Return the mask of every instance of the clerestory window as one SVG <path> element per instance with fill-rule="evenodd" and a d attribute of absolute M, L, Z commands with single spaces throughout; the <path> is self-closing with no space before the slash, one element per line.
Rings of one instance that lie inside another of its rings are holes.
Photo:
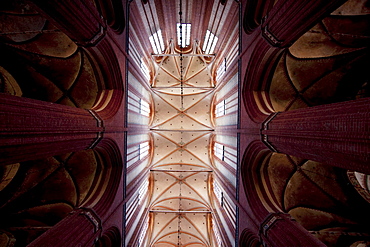
<path fill-rule="evenodd" d="M 149 70 L 147 66 L 145 64 L 143 60 L 144 59 L 141 59 L 140 64 L 140 69 L 143 75 L 144 75 L 147 80 L 149 80 L 150 76 L 149 74 Z"/>
<path fill-rule="evenodd" d="M 226 58 L 224 58 L 223 62 L 222 62 L 217 70 L 217 72 L 216 81 L 219 81 L 226 72 Z"/>
<path fill-rule="evenodd" d="M 140 143 L 138 151 L 139 151 L 139 160 L 141 160 L 149 154 L 149 143 L 147 140 L 146 142 Z"/>
<path fill-rule="evenodd" d="M 213 33 L 208 30 L 207 29 L 206 34 L 203 44 L 203 48 L 202 49 L 205 54 L 211 54 L 213 53 L 218 40 L 218 36 L 217 38 Z"/>
<path fill-rule="evenodd" d="M 183 48 L 189 46 L 190 44 L 190 38 L 191 28 L 191 24 L 187 23 L 181 23 L 183 24 L 177 23 L 177 38 L 178 42 L 177 42 L 179 46 Z"/>
<path fill-rule="evenodd" d="M 139 97 L 130 91 L 129 90 L 128 97 L 128 109 L 132 111 L 140 114 L 147 117 L 150 115 L 150 104 L 143 99 Z"/>
<path fill-rule="evenodd" d="M 216 117 L 218 117 L 222 116 L 226 114 L 226 100 L 224 100 L 220 101 L 216 106 L 216 110 L 215 113 Z"/>
<path fill-rule="evenodd" d="M 164 44 L 161 30 L 159 30 L 151 36 L 150 35 L 149 40 L 153 49 L 154 54 L 159 54 L 163 53 L 164 49 Z"/>
<path fill-rule="evenodd" d="M 127 149 L 127 168 L 134 164 L 136 162 L 145 158 L 149 153 L 149 142 L 147 141 L 144 142 L 139 144 L 131 147 Z"/>
<path fill-rule="evenodd" d="M 149 103 L 145 101 L 142 99 L 140 99 L 140 114 L 145 116 L 149 116 L 150 114 L 150 107 Z"/>
<path fill-rule="evenodd" d="M 218 143 L 215 143 L 214 148 L 214 152 L 215 156 L 219 158 L 220 160 L 224 161 L 225 155 L 225 146 Z"/>

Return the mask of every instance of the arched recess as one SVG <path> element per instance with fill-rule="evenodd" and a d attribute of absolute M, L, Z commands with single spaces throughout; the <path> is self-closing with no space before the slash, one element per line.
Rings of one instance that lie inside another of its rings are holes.
<path fill-rule="evenodd" d="M 370 10 L 366 1 L 359 1 L 349 0 L 344 4 L 305 33 L 290 47 L 284 51 L 277 65 L 269 86 L 267 104 L 271 104 L 273 111 L 286 111 L 295 109 L 356 99 L 369 96 L 369 77 L 367 66 L 370 57 L 368 40 L 370 36 L 369 28 L 370 24 L 368 16 Z"/>
<path fill-rule="evenodd" d="M 95 247 L 120 247 L 121 245 L 121 236 L 118 228 L 114 227 L 111 227 L 103 233 L 103 234 L 97 241 L 94 246 Z"/>
<path fill-rule="evenodd" d="M 100 141 L 100 142 L 94 149 L 99 155 L 101 160 L 106 164 L 104 179 L 99 186 L 89 202 L 83 206 L 93 208 L 97 214 L 101 217 L 105 216 L 109 211 L 106 209 L 110 208 L 116 196 L 118 189 L 122 183 L 121 181 L 123 172 L 123 164 L 122 155 L 119 148 L 115 142 L 116 141 L 106 138 Z"/>
<path fill-rule="evenodd" d="M 120 67 L 115 53 L 107 40 L 103 40 L 94 47 L 86 48 L 77 45 L 64 33 L 41 15 L 30 5 L 25 1 L 13 1 L 12 3 L 0 3 L 0 21 L 3 27 L 0 39 L 0 50 L 3 55 L 0 59 L 0 92 L 16 96 L 24 97 L 86 109 L 92 109 L 105 112 L 101 114 L 110 118 L 116 113 L 122 101 L 123 93 L 123 85 Z"/>
<path fill-rule="evenodd" d="M 94 60 L 84 49 L 79 47 L 62 32 L 42 16 L 27 3 L 20 1 L 16 1 L 11 3 L 1 3 L 0 8 L 1 16 L 0 21 L 3 27 L 0 40 L 0 48 L 3 55 L 0 59 L 1 84 L 0 91 L 8 94 L 25 97 L 87 109 L 91 108 L 94 104 L 99 90 L 102 86 L 101 78 L 94 71 L 93 64 Z"/>
<path fill-rule="evenodd" d="M 338 246 L 339 243 L 343 243 L 347 246 L 359 241 L 369 241 L 369 228 L 366 223 L 370 220 L 366 212 L 370 209 L 370 204 L 361 197 L 350 183 L 345 170 L 338 168 L 323 165 L 317 162 L 279 153 L 265 152 L 261 151 L 256 161 L 253 176 L 253 184 L 255 184 L 261 201 L 264 207 L 271 212 L 280 212 L 289 213 L 294 219 L 315 236 L 328 246 Z"/>
<path fill-rule="evenodd" d="M 266 155 L 270 152 L 262 142 L 258 141 L 254 141 L 249 145 L 244 154 L 241 163 L 241 177 L 245 192 L 245 195 L 249 203 L 248 207 L 252 210 L 254 216 L 257 222 L 262 222 L 265 217 L 271 212 L 273 212 L 270 208 L 265 206 L 263 202 L 263 191 L 257 189 L 262 186 L 262 181 L 256 180 L 255 175 L 258 171 L 260 164 Z"/>
<path fill-rule="evenodd" d="M 366 65 L 369 58 L 369 18 L 367 17 L 370 12 L 365 0 L 361 1 L 349 0 L 325 18 L 304 34 L 288 48 L 282 49 L 270 47 L 264 40 L 257 40 L 252 54 L 248 62 L 247 68 L 243 68 L 246 72 L 242 88 L 244 102 L 247 112 L 253 121 L 260 122 L 269 114 L 273 112 L 291 110 L 305 107 L 356 99 L 369 96 L 369 76 L 366 69 Z"/>
<path fill-rule="evenodd" d="M 242 87 L 242 94 L 244 105 L 249 116 L 254 122 L 262 122 L 269 114 L 273 112 L 273 108 L 270 106 L 268 96 L 269 98 L 268 91 L 269 81 L 271 81 L 272 75 L 274 70 L 283 50 L 270 46 L 265 40 L 261 39 L 256 43 L 246 68 L 243 68 L 245 71 Z"/>
<path fill-rule="evenodd" d="M 122 159 L 117 145 L 111 140 L 104 138 L 96 148 L 51 157 L 43 159 L 2 166 L 0 168 L 0 215 L 1 219 L 0 230 L 4 236 L 12 236 L 16 241 L 16 246 L 24 246 L 52 227 L 74 210 L 80 207 L 91 208 L 102 218 L 106 214 L 113 203 L 122 178 Z"/>
<path fill-rule="evenodd" d="M 91 207 L 97 201 L 104 199 L 105 193 L 100 190 L 109 189 L 113 190 L 111 184 L 115 174 L 111 172 L 112 170 L 110 160 L 102 159 L 103 154 L 101 152 L 89 149 L 72 153 L 67 153 L 43 159 L 24 162 L 0 167 L 0 213 L 2 220 L 0 226 L 1 231 L 11 233 L 16 240 L 16 246 L 24 246 L 52 227 L 74 210 L 80 207 Z"/>
<path fill-rule="evenodd" d="M 262 245 L 259 241 L 259 239 L 258 235 L 254 234 L 251 230 L 247 229 L 244 229 L 241 234 L 239 240 L 239 247 L 262 247 Z"/>
<path fill-rule="evenodd" d="M 123 98 L 124 93 L 123 72 L 121 69 L 122 66 L 119 62 L 116 53 L 109 42 L 104 38 L 97 46 L 88 48 L 87 49 L 92 55 L 96 61 L 95 67 L 96 69 L 96 73 L 100 74 L 104 82 L 103 86 L 99 92 L 98 98 L 95 105 L 91 108 L 97 112 L 102 119 L 109 119 L 113 117 L 117 112 L 119 110 L 124 97 Z"/>

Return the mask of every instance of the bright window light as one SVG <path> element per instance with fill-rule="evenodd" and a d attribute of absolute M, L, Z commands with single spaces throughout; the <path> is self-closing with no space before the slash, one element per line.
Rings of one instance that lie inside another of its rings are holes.
<path fill-rule="evenodd" d="M 139 146 L 139 160 L 142 160 L 147 154 L 148 156 L 149 150 L 149 142 L 143 142 L 145 143 L 141 143 Z"/>
<path fill-rule="evenodd" d="M 222 192 L 220 187 L 218 183 L 217 184 L 215 180 L 213 180 L 213 187 L 216 198 L 220 201 L 218 202 L 221 202 Z"/>
<path fill-rule="evenodd" d="M 140 234 L 138 242 L 138 246 L 137 244 L 138 247 L 142 246 L 142 245 L 144 241 L 145 235 L 146 237 L 148 227 L 149 225 L 149 217 L 147 217 L 143 227 Z"/>
<path fill-rule="evenodd" d="M 224 60 L 221 64 L 217 71 L 217 75 L 216 79 L 217 81 L 222 78 L 223 74 L 224 75 L 226 71 L 226 58 L 224 58 Z"/>
<path fill-rule="evenodd" d="M 164 50 L 164 44 L 162 35 L 161 30 L 159 30 L 151 36 L 150 35 L 149 40 L 153 49 L 153 51 L 155 54 L 159 54 L 163 52 Z"/>
<path fill-rule="evenodd" d="M 141 114 L 145 116 L 149 116 L 150 112 L 150 107 L 149 103 L 141 99 L 140 100 L 140 114 Z"/>
<path fill-rule="evenodd" d="M 224 100 L 220 101 L 216 106 L 216 117 L 218 117 L 222 116 L 226 114 L 226 101 Z"/>
<path fill-rule="evenodd" d="M 147 80 L 149 80 L 150 76 L 149 74 L 149 70 L 141 58 L 140 65 L 140 67 L 141 71 Z"/>
<path fill-rule="evenodd" d="M 219 159 L 223 161 L 224 159 L 224 155 L 225 147 L 222 145 L 218 143 L 215 143 L 214 148 L 214 152 L 215 156 L 219 158 Z"/>
<path fill-rule="evenodd" d="M 178 45 L 183 48 L 189 45 L 190 45 L 190 40 L 191 24 L 181 23 L 183 24 L 177 23 L 177 31 Z M 182 37 L 182 40 L 180 40 L 180 37 Z"/>
<path fill-rule="evenodd" d="M 141 201 L 146 195 L 146 193 L 148 190 L 149 181 L 147 179 L 140 187 L 138 191 L 138 201 L 139 205 Z"/>
<path fill-rule="evenodd" d="M 213 227 L 212 228 L 214 232 L 214 233 L 218 246 L 223 246 L 222 243 L 221 237 L 216 224 L 214 218 L 212 218 Z"/>
<path fill-rule="evenodd" d="M 129 90 L 128 105 L 128 109 L 136 113 L 138 113 L 144 116 L 149 117 L 150 113 L 150 104 L 146 101 L 141 98 L 140 98 L 134 94 L 130 91 Z"/>
<path fill-rule="evenodd" d="M 218 38 L 212 33 L 208 30 L 207 30 L 205 38 L 202 49 L 205 54 L 211 54 L 213 53 L 218 40 Z"/>

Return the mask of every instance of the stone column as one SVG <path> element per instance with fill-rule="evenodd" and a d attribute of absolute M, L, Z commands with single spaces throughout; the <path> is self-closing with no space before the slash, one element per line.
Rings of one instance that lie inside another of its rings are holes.
<path fill-rule="evenodd" d="M 4 165 L 9 164 L 48 157 L 69 152 L 82 150 L 94 147 L 100 139 L 104 130 L 103 123 L 96 114 L 92 111 L 46 102 L 25 98 L 0 94 L 0 164 Z"/>
<path fill-rule="evenodd" d="M 54 226 L 54 227 L 47 231 L 28 245 L 26 246 L 31 247 L 49 246 L 58 247 L 72 247 L 93 246 L 95 242 L 100 236 L 102 231 L 101 226 L 101 221 L 97 215 L 90 209 L 77 209 L 68 216 Z"/>
<path fill-rule="evenodd" d="M 40 12 L 45 15 L 46 18 L 50 20 L 73 40 L 80 45 L 85 46 L 94 45 L 104 37 L 105 33 L 106 25 L 104 21 L 96 8 L 93 4 L 93 1 L 85 0 L 77 0 L 79 1 L 67 0 L 62 1 L 56 0 L 50 0 L 46 1 L 40 0 L 33 0 L 31 1 Z"/>
<path fill-rule="evenodd" d="M 318 0 L 314 1 L 298 0 L 288 0 L 286 1 L 278 1 L 264 19 L 262 26 L 262 34 L 271 45 L 279 47 L 287 47 L 321 19 L 333 11 L 347 0 Z"/>
<path fill-rule="evenodd" d="M 265 143 L 272 151 L 283 153 L 302 158 L 316 161 L 350 170 L 354 170 L 368 174 L 370 173 L 370 98 L 363 98 L 363 99 L 319 106 L 272 114 L 263 124 L 262 129 L 262 138 Z"/>
<path fill-rule="evenodd" d="M 279 246 L 308 246 L 312 247 L 319 246 L 327 246 L 321 242 L 294 220 L 293 220 L 289 214 L 279 213 L 271 213 L 263 222 L 260 227 L 260 239 L 264 246 L 272 246 L 270 247 Z"/>

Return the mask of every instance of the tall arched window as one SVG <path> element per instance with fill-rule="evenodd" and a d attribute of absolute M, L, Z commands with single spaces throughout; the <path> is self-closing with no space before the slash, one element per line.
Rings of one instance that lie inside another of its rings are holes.
<path fill-rule="evenodd" d="M 162 34 L 162 31 L 159 29 L 158 31 L 153 34 L 153 35 L 149 37 L 149 40 L 153 49 L 153 51 L 155 54 L 159 54 L 163 52 L 165 48 L 164 45 Z"/>

